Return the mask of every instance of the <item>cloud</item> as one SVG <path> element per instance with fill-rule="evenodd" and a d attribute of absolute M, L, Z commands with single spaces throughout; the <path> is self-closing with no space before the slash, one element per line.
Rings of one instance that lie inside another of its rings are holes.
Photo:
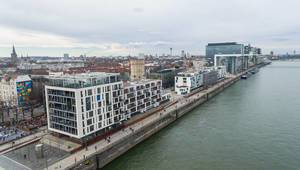
<path fill-rule="evenodd" d="M 133 8 L 133 11 L 137 13 L 140 13 L 144 12 L 144 8 Z"/>
<path fill-rule="evenodd" d="M 15 42 L 19 46 L 27 47 L 28 52 L 35 54 L 41 54 L 36 49 L 42 47 L 47 54 L 46 48 L 62 48 L 56 52 L 49 50 L 53 54 L 60 55 L 63 50 L 72 52 L 72 49 L 84 49 L 89 48 L 94 51 L 93 55 L 117 54 L 123 54 L 143 52 L 148 53 L 167 53 L 170 47 L 179 53 L 181 49 L 197 54 L 204 54 L 205 46 L 208 42 L 237 41 L 258 45 L 268 50 L 279 47 L 283 53 L 300 43 L 300 36 L 297 32 L 300 28 L 298 8 L 300 1 L 294 0 L 251 0 L 229 0 L 225 1 L 215 0 L 190 0 L 186 1 L 178 0 L 125 0 L 121 1 L 117 0 L 102 1 L 96 0 L 77 1 L 71 0 L 63 0 L 41 1 L 29 0 L 23 1 L 17 0 L 3 1 L 0 7 L 0 45 L 4 48 Z M 7 50 L 0 50 L 0 56 L 7 55 Z M 74 55 L 80 54 L 81 50 L 73 50 Z M 280 46 L 283 41 L 284 45 Z"/>

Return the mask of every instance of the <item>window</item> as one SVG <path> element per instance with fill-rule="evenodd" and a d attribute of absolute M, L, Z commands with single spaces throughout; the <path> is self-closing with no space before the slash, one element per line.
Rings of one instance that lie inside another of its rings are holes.
<path fill-rule="evenodd" d="M 87 122 L 87 126 L 91 125 L 92 123 L 92 119 L 88 119 Z"/>
<path fill-rule="evenodd" d="M 93 117 L 93 111 L 90 111 L 89 114 L 89 118 L 92 117 Z"/>
<path fill-rule="evenodd" d="M 88 95 L 91 96 L 92 94 L 92 89 L 89 89 L 88 91 Z"/>
<path fill-rule="evenodd" d="M 94 125 L 93 125 L 91 126 L 90 127 L 90 132 L 94 131 Z"/>
<path fill-rule="evenodd" d="M 87 97 L 86 100 L 86 111 L 92 110 L 91 109 L 91 101 L 90 97 Z"/>
<path fill-rule="evenodd" d="M 101 95 L 97 95 L 97 101 L 100 101 L 101 99 Z"/>

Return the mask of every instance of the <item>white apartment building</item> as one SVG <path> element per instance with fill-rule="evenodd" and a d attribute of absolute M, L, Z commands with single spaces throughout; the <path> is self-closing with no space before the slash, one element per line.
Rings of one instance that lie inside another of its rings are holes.
<path fill-rule="evenodd" d="M 222 79 L 226 77 L 227 72 L 226 71 L 226 67 L 224 66 L 218 66 L 214 68 L 218 71 L 218 79 Z"/>
<path fill-rule="evenodd" d="M 104 129 L 104 128 L 112 126 L 119 123 L 124 119 L 123 114 L 123 83 L 120 79 L 120 75 L 117 73 L 83 73 L 83 74 L 52 76 L 49 80 L 49 85 L 45 86 L 47 112 L 48 118 L 48 130 L 59 133 L 79 139 Z"/>
<path fill-rule="evenodd" d="M 49 79 L 49 85 L 45 86 L 47 112 L 48 118 L 48 129 L 51 131 L 79 139 L 101 131 L 109 127 L 113 127 L 125 120 L 130 118 L 135 114 L 144 112 L 151 108 L 158 106 L 161 100 L 162 84 L 161 80 L 142 80 L 138 82 L 129 82 L 124 84 L 120 79 L 119 73 L 101 73 L 88 73 L 69 75 L 52 75 Z"/>
<path fill-rule="evenodd" d="M 154 107 L 157 107 L 161 101 L 162 95 L 162 81 L 160 80 L 142 80 L 140 81 L 125 83 L 124 92 L 124 110 L 125 118 L 128 119 L 135 115 L 135 114 L 142 113 Z"/>
<path fill-rule="evenodd" d="M 27 105 L 29 101 L 29 97 L 32 91 L 32 82 L 31 78 L 27 75 L 12 76 L 4 75 L 0 82 L 0 101 L 1 101 L 7 106 L 25 106 Z"/>
<path fill-rule="evenodd" d="M 203 85 L 203 76 L 202 71 L 198 71 L 196 72 L 184 72 L 178 73 L 178 74 L 175 78 L 175 92 L 179 95 L 184 95 L 189 93 L 193 90 L 197 88 L 198 88 Z"/>

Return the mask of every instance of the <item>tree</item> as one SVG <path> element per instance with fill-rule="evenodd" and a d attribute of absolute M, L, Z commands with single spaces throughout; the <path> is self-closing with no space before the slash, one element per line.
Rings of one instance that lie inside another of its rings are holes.
<path fill-rule="evenodd" d="M 4 123 L 4 105 L 3 101 L 0 101 L 0 112 L 2 123 Z"/>

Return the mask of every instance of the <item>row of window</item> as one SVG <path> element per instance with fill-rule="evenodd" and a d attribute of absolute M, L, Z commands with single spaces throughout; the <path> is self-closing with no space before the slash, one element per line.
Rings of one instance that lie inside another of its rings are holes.
<path fill-rule="evenodd" d="M 74 135 L 78 135 L 77 129 L 75 128 L 68 127 L 60 124 L 58 124 L 54 122 L 53 121 L 50 125 L 51 128 L 66 132 Z"/>
<path fill-rule="evenodd" d="M 75 93 L 70 91 L 65 91 L 53 89 L 48 89 L 48 94 L 56 95 L 61 96 L 71 97 L 75 97 Z"/>
<path fill-rule="evenodd" d="M 88 96 L 92 96 L 93 94 L 93 90 L 94 90 L 94 94 L 98 94 L 105 93 L 112 91 L 114 92 L 117 91 L 121 91 L 119 90 L 123 88 L 122 85 L 123 84 L 116 84 L 114 85 L 110 85 L 102 87 L 99 87 L 96 89 L 90 89 L 83 91 L 80 92 L 81 96 L 81 97 Z"/>
<path fill-rule="evenodd" d="M 120 114 L 119 116 L 115 116 L 114 118 L 107 119 L 107 120 L 103 122 L 104 121 L 100 121 L 96 124 L 94 124 L 94 120 L 90 119 L 87 122 L 87 128 L 83 128 L 83 135 L 85 135 L 87 129 L 87 133 L 93 132 L 94 130 L 103 128 L 105 125 L 106 123 L 106 126 L 109 126 L 115 123 L 115 122 L 119 122 L 119 119 L 120 121 L 122 117 L 121 116 Z M 84 122 L 82 123 L 84 124 Z M 84 127 L 86 126 L 82 126 Z"/>

